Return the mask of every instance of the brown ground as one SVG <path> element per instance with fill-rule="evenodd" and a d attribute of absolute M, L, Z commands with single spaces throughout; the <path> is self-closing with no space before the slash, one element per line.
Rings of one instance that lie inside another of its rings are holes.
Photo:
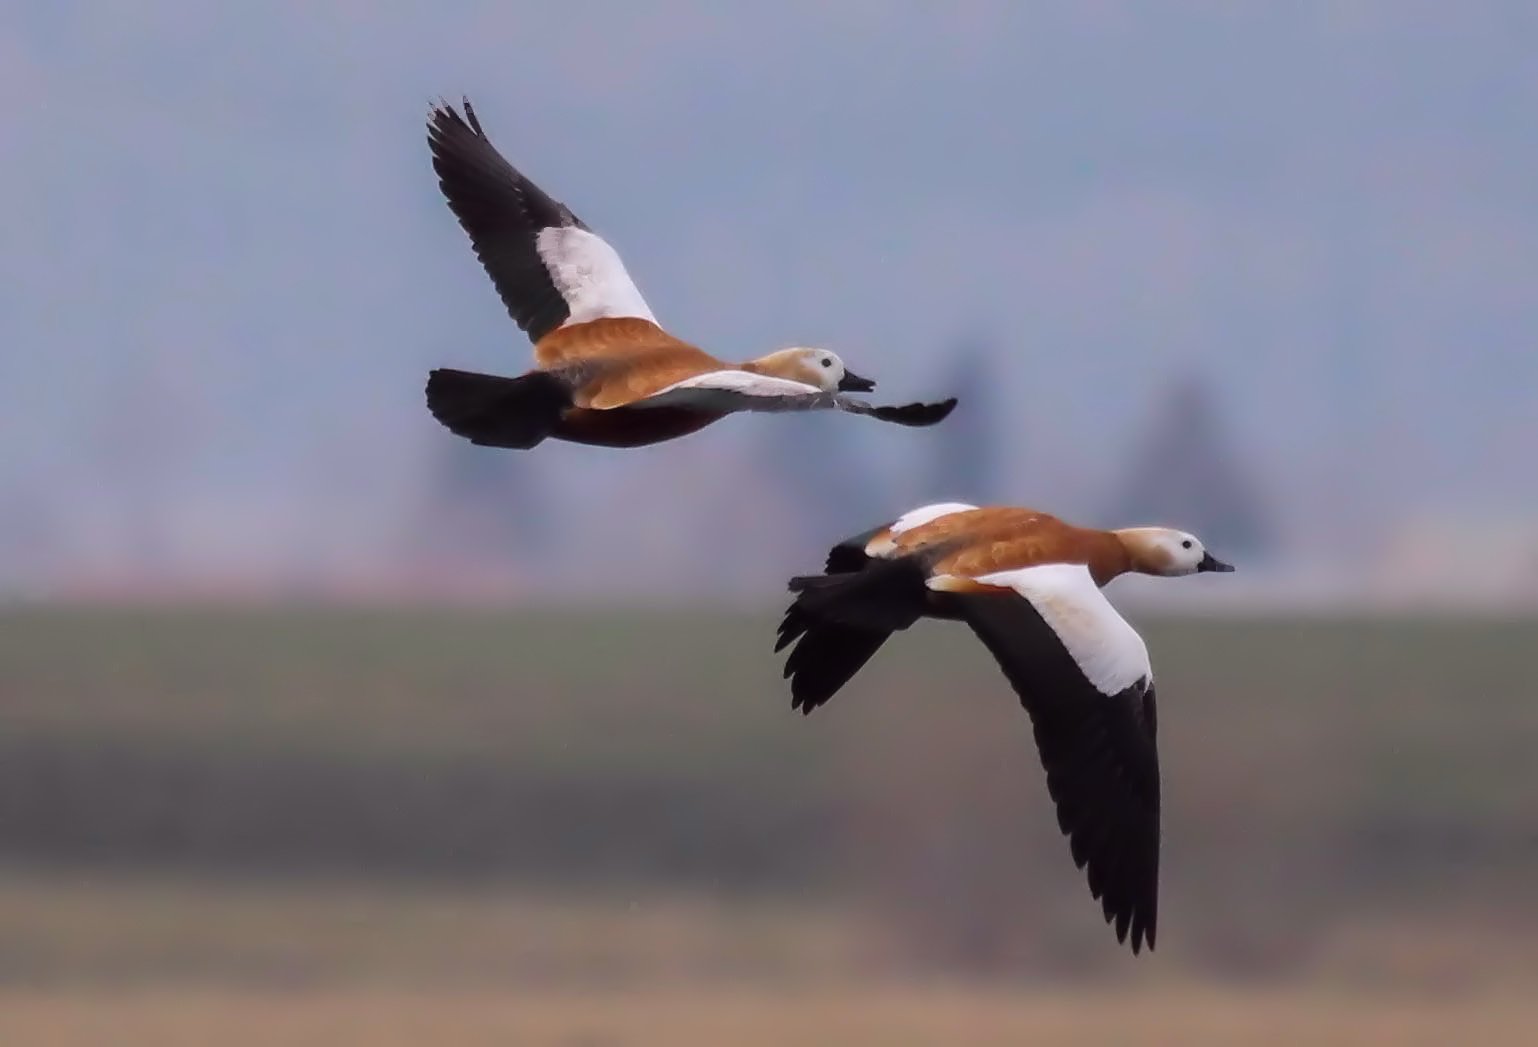
<path fill-rule="evenodd" d="M 682 986 L 587 991 L 350 989 L 294 992 L 168 989 L 7 992 L 0 994 L 0 1042 L 31 1047 L 100 1047 L 134 1044 L 179 1047 L 282 1045 L 286 1047 L 504 1045 L 583 1047 L 727 1045 L 742 1047 L 902 1045 L 1107 1044 L 1263 1044 L 1324 1046 L 1333 1044 L 1468 1045 L 1530 1044 L 1538 1034 L 1538 1000 L 1510 995 L 1430 998 L 1338 994 L 1322 989 L 1220 990 L 1194 986 L 1120 992 L 1105 989 L 1025 992 L 955 986 L 916 987 L 873 984 L 787 990 Z"/>

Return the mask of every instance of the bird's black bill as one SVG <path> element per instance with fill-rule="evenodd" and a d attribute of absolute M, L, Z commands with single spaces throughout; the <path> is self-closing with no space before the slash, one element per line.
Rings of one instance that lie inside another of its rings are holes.
<path fill-rule="evenodd" d="M 852 372 L 846 371 L 837 386 L 838 391 L 845 392 L 865 392 L 872 391 L 876 386 L 875 381 L 857 375 Z"/>
<path fill-rule="evenodd" d="M 1197 567 L 1197 572 L 1216 572 L 1223 573 L 1235 571 L 1234 566 L 1219 560 L 1212 556 L 1210 552 L 1205 552 Z"/>

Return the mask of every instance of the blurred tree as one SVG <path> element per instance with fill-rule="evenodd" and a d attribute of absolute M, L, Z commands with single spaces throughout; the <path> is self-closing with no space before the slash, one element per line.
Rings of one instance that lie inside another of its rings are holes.
<path fill-rule="evenodd" d="M 1250 476 L 1235 464 L 1229 440 L 1210 390 L 1194 375 L 1177 380 L 1155 407 L 1151 423 L 1134 447 L 1131 465 L 1118 489 L 1107 518 L 1116 522 L 1166 524 L 1197 533 L 1207 545 L 1221 552 L 1263 554 L 1272 548 L 1275 539 Z"/>
<path fill-rule="evenodd" d="M 914 493 L 918 502 L 951 499 L 986 505 L 1000 501 L 1000 435 L 997 366 L 990 339 L 970 338 L 960 340 L 952 357 L 953 365 L 936 392 L 959 398 L 959 409 L 931 433 L 931 467 L 920 490 Z"/>
<path fill-rule="evenodd" d="M 96 485 L 117 509 L 111 536 L 120 562 L 115 566 L 141 578 L 165 579 L 182 565 L 172 530 L 179 485 L 191 449 L 199 446 L 207 418 L 177 373 L 173 357 L 165 347 L 144 347 L 143 352 L 130 355 L 131 363 L 119 363 L 114 383 L 84 417 L 90 436 L 88 446 L 97 471 Z"/>
<path fill-rule="evenodd" d="M 528 455 L 476 446 L 457 439 L 443 442 L 443 449 L 432 463 L 424 508 L 417 525 L 416 544 L 429 559 L 476 560 L 502 565 L 535 561 L 549 550 L 554 535 L 548 503 L 548 491 L 537 462 Z"/>
<path fill-rule="evenodd" d="M 821 547 L 870 526 L 872 521 L 891 516 L 900 500 L 886 477 L 874 465 L 859 438 L 861 434 L 850 432 L 852 418 L 829 411 L 768 420 L 760 429 L 761 436 L 750 452 L 752 471 L 766 476 L 769 482 L 784 492 L 787 510 L 795 518 L 798 542 Z"/>
<path fill-rule="evenodd" d="M 0 591 L 15 592 L 36 582 L 59 557 L 64 516 L 40 486 L 25 486 L 18 484 L 0 487 L 0 504 L 5 508 L 0 514 Z"/>

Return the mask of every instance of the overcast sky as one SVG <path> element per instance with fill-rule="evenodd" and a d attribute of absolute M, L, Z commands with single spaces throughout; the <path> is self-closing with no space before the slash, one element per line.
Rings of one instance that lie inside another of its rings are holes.
<path fill-rule="evenodd" d="M 726 356 L 750 356 L 787 343 L 827 344 L 895 396 L 932 395 L 957 338 L 986 337 L 999 347 L 1014 426 L 1005 466 L 1019 502 L 1084 507 L 1103 497 L 1160 390 L 1195 370 L 1219 391 L 1239 449 L 1295 514 L 1374 520 L 1449 506 L 1538 513 L 1538 5 L 1514 3 L 716 3 L 60 3 L 12 0 L 0 15 L 4 220 L 0 244 L 0 500 L 36 506 L 68 534 L 110 526 L 128 475 L 171 515 L 251 541 L 371 526 L 414 498 L 441 433 L 420 404 L 424 370 L 436 364 L 516 372 L 529 356 L 437 193 L 422 136 L 428 98 L 469 93 L 499 148 L 618 247 L 658 317 L 677 334 Z M 629 458 L 583 448 L 541 448 L 547 467 L 592 483 L 738 449 L 780 418 L 739 420 L 707 449 Z M 913 446 L 913 433 L 875 433 L 849 419 L 850 438 L 895 461 Z"/>

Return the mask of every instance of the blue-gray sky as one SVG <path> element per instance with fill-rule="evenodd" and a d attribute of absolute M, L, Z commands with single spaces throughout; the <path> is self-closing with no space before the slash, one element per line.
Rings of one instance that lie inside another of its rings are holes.
<path fill-rule="evenodd" d="M 497 145 L 617 246 L 657 314 L 675 333 L 732 357 L 793 343 L 828 344 L 894 395 L 931 393 L 957 338 L 989 338 L 1000 350 L 1011 419 L 1004 469 L 1018 501 L 1089 513 L 1103 503 L 1158 395 L 1179 374 L 1202 372 L 1221 396 L 1239 452 L 1274 495 L 1296 548 L 1317 554 L 1343 531 L 1378 535 L 1402 515 L 1435 511 L 1538 515 L 1538 109 L 1538 8 L 1526 3 L 718 3 L 648 2 L 369 4 L 20 3 L 0 13 L 4 226 L 0 244 L 0 495 L 65 564 L 81 549 L 115 548 L 123 519 L 158 533 L 164 556 L 203 542 L 208 555 L 285 562 L 376 544 L 419 492 L 444 435 L 421 407 L 423 372 L 436 363 L 516 372 L 528 355 L 436 191 L 422 138 L 427 99 L 469 93 Z M 792 420 L 732 420 L 677 453 L 663 447 L 628 458 L 582 448 L 541 448 L 542 466 L 579 489 L 694 467 Z M 922 439 L 843 421 L 850 440 L 897 469 Z M 705 534 L 696 509 L 659 497 L 656 527 Z"/>

